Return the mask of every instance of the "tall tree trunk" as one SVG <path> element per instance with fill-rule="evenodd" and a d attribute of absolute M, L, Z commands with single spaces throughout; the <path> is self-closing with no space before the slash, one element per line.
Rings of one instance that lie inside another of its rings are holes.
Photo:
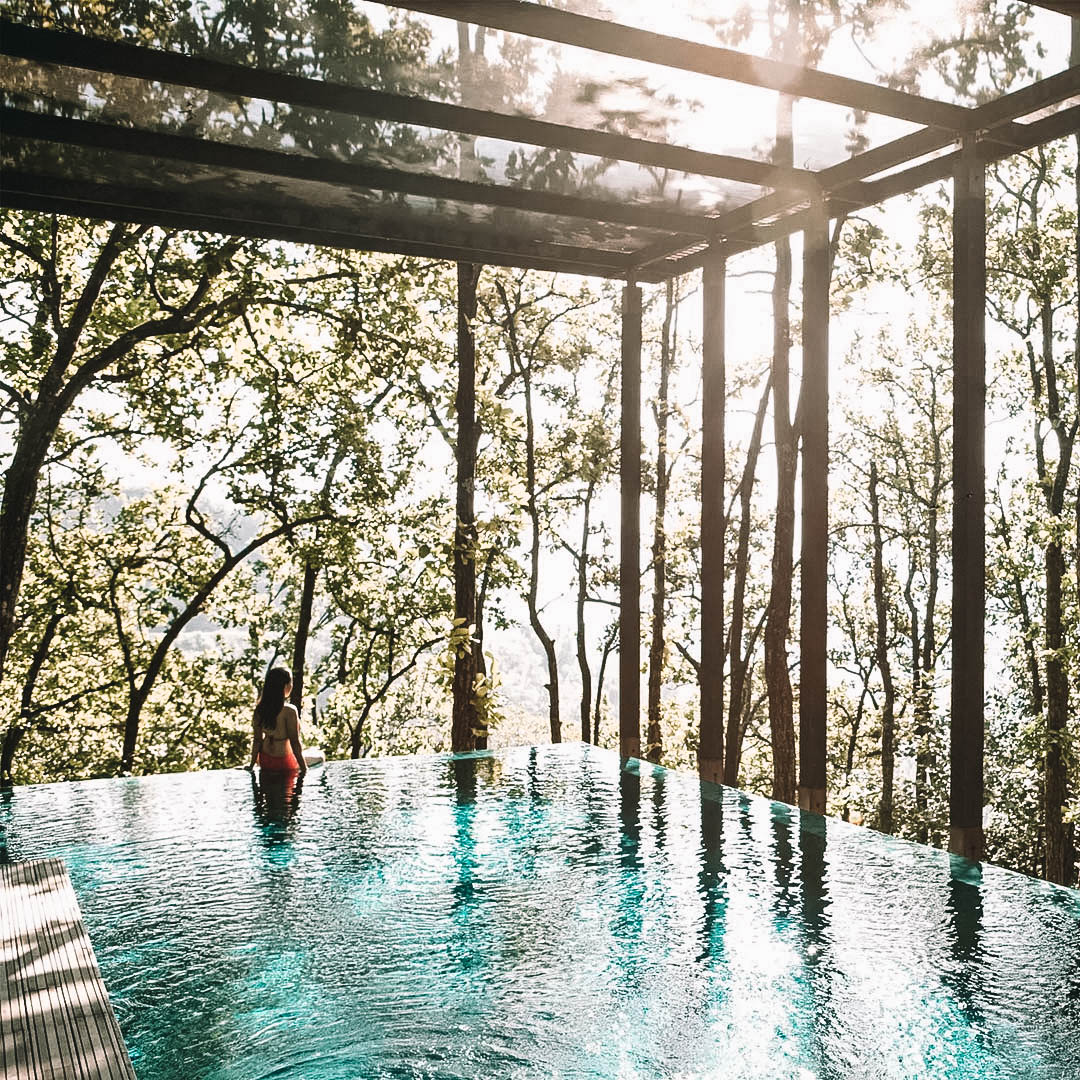
<path fill-rule="evenodd" d="M 59 625 L 68 612 L 66 603 L 56 606 L 52 612 L 32 657 L 23 686 L 18 717 L 13 720 L 5 733 L 0 752 L 0 785 L 9 785 L 12 781 L 12 768 L 14 756 L 26 730 L 25 726 L 32 716 L 33 698 L 38 676 L 48 656 Z M 70 584 L 64 595 L 65 602 L 71 598 Z"/>
<path fill-rule="evenodd" d="M 921 673 L 920 680 L 921 700 L 915 703 L 923 734 L 919 746 L 922 762 L 916 761 L 916 771 L 922 770 L 924 795 L 932 789 L 937 760 L 932 739 L 933 691 L 936 680 L 937 650 L 936 623 L 936 606 L 940 575 L 940 538 L 939 519 L 940 507 L 945 505 L 946 492 L 952 477 L 946 478 L 942 433 L 937 424 L 938 413 L 937 376 L 931 379 L 932 450 L 933 454 L 931 495 L 927 507 L 927 592 L 923 616 Z M 930 838 L 928 821 L 926 827 L 926 839 Z"/>
<path fill-rule="evenodd" d="M 777 466 L 777 487 L 770 592 L 765 633 L 765 669 L 773 762 L 772 798 L 793 804 L 796 797 L 796 754 L 792 688 L 789 674 L 787 645 L 791 618 L 795 513 L 794 498 L 797 461 L 797 434 L 790 418 L 790 359 L 791 339 L 789 306 L 792 275 L 791 242 L 786 238 L 776 242 L 776 269 L 772 293 L 774 328 L 772 373 L 775 453 Z M 792 112 L 794 99 L 782 93 L 778 101 L 775 164 L 790 167 L 793 163 Z M 797 25 L 797 14 L 793 11 L 788 18 Z"/>
<path fill-rule="evenodd" d="M 1046 876 L 1048 880 L 1069 885 L 1070 837 L 1072 826 L 1064 821 L 1064 812 L 1068 795 L 1068 772 L 1067 732 L 1069 691 L 1063 651 L 1062 584 L 1065 572 L 1065 561 L 1060 542 L 1053 540 L 1045 548 L 1046 606 L 1047 736 L 1045 777 Z"/>
<path fill-rule="evenodd" d="M 878 474 L 876 462 L 871 461 L 869 490 L 873 535 L 873 579 L 876 622 L 876 663 L 881 675 L 883 686 L 881 753 L 882 784 L 878 828 L 888 834 L 893 828 L 895 729 L 894 713 L 895 707 L 895 692 L 890 665 L 888 638 L 888 615 L 885 594 L 882 533 L 878 489 Z"/>
<path fill-rule="evenodd" d="M 1075 232 L 1074 242 L 1075 256 L 1075 275 L 1074 280 L 1077 284 L 1077 318 L 1074 343 L 1074 414 L 1073 437 L 1076 438 L 1076 426 L 1080 421 L 1080 227 Z M 1080 484 L 1078 484 L 1074 507 L 1074 537 L 1073 560 L 1075 597 L 1074 612 L 1080 607 Z M 1075 883 L 1077 876 L 1077 825 L 1074 821 L 1068 827 L 1067 846 L 1065 856 L 1065 878 L 1070 883 Z M 1075 66 L 1080 65 L 1080 15 L 1073 15 L 1071 22 L 1072 33 L 1071 40 L 1070 63 Z M 1080 131 L 1074 137 L 1076 157 L 1074 178 L 1076 221 L 1080 224 Z M 1076 635 L 1080 616 L 1074 615 L 1070 635 Z M 1070 755 L 1074 770 L 1073 782 L 1077 780 L 1075 769 L 1075 755 Z M 1076 661 L 1074 658 L 1073 677 L 1077 681 Z"/>
<path fill-rule="evenodd" d="M 59 625 L 68 612 L 66 602 L 55 607 L 52 612 L 32 657 L 22 689 L 18 715 L 11 720 L 0 746 L 0 786 L 11 785 L 14 756 L 26 731 L 26 725 L 32 714 L 33 695 L 38 676 L 48 656 Z M 70 585 L 64 595 L 64 601 L 70 600 Z"/>
<path fill-rule="evenodd" d="M 854 760 L 862 718 L 864 713 L 867 696 L 867 689 L 864 684 L 857 704 L 855 714 L 852 719 L 845 759 L 845 775 L 844 784 L 845 790 L 850 788 L 851 777 L 854 769 Z M 849 822 L 850 814 L 850 808 L 846 799 L 841 812 L 841 819 Z"/>
<path fill-rule="evenodd" d="M 67 324 L 59 326 L 61 298 L 55 263 L 49 264 L 53 285 L 57 339 L 54 352 L 31 403 L 20 412 L 17 442 L 6 476 L 0 511 L 0 683 L 15 626 L 15 612 L 25 564 L 27 539 L 40 473 L 62 419 L 75 400 L 99 372 L 130 350 L 122 345 L 134 332 L 130 331 L 90 360 L 77 364 L 75 352 L 109 274 L 129 237 L 129 226 L 116 223 L 98 253 Z"/>
<path fill-rule="evenodd" d="M 54 410 L 46 410 L 37 404 L 22 422 L 13 458 L 5 476 L 2 504 L 0 504 L 0 682 L 6 665 L 6 658 L 15 627 L 15 612 L 24 570 L 30 520 L 36 496 L 39 477 L 50 446 L 60 421 L 60 415 Z"/>
<path fill-rule="evenodd" d="M 1068 742 L 1069 696 L 1063 592 L 1066 564 L 1061 538 L 1067 488 L 1076 433 L 1075 425 L 1065 423 L 1058 383 L 1054 350 L 1053 310 L 1049 300 L 1044 300 L 1041 312 L 1043 378 L 1046 391 L 1046 415 L 1056 435 L 1058 455 L 1052 474 L 1046 464 L 1041 464 L 1041 481 L 1051 522 L 1051 535 L 1044 552 L 1045 596 L 1046 724 L 1045 787 L 1046 878 L 1060 884 L 1071 884 L 1073 851 L 1072 824 L 1064 819 L 1069 794 L 1068 773 L 1070 756 Z M 1032 198 L 1033 217 L 1037 209 Z"/>
<path fill-rule="evenodd" d="M 475 625 L 476 625 L 475 640 L 476 677 L 481 680 L 486 680 L 488 672 L 484 650 L 484 615 L 490 577 L 492 560 L 494 556 L 494 548 L 489 548 L 485 559 L 484 568 L 477 594 Z M 487 724 L 483 722 L 477 730 L 475 750 L 487 750 L 489 736 Z"/>
<path fill-rule="evenodd" d="M 1080 227 L 1075 234 L 1075 272 L 1074 279 L 1077 283 L 1076 333 L 1074 343 L 1074 367 L 1075 407 L 1080 415 Z M 1078 482 L 1074 501 L 1073 574 L 1076 607 L 1080 609 L 1080 484 Z M 1080 131 L 1074 137 L 1077 164 L 1074 173 L 1076 222 L 1080 223 Z M 1072 21 L 1071 65 L 1080 65 L 1080 16 L 1073 16 Z M 1076 827 L 1074 822 L 1071 849 L 1069 856 L 1069 875 L 1074 878 L 1076 873 L 1077 847 Z M 1080 686 L 1076 692 L 1080 696 Z"/>
<path fill-rule="evenodd" d="M 1055 353 L 1054 310 L 1052 296 L 1042 295 L 1037 325 L 1041 333 L 1041 347 L 1037 360 L 1030 340 L 1028 344 L 1034 402 L 1044 407 L 1044 417 L 1056 437 L 1057 461 L 1051 466 L 1038 443 L 1037 470 L 1049 520 L 1049 537 L 1044 548 L 1046 692 L 1046 743 L 1044 769 L 1044 817 L 1046 844 L 1045 876 L 1054 883 L 1071 884 L 1073 855 L 1072 824 L 1064 820 L 1069 794 L 1069 748 L 1068 744 L 1069 694 L 1063 590 L 1067 564 L 1061 538 L 1064 522 L 1065 500 L 1080 415 L 1080 386 L 1076 391 L 1076 422 L 1067 421 Z M 1027 188 L 1025 197 L 1033 231 L 1032 262 L 1035 267 L 1041 263 L 1039 183 Z M 1036 440 L 1045 437 L 1037 430 Z M 1041 428 L 1042 417 L 1035 420 Z"/>
<path fill-rule="evenodd" d="M 14 756 L 25 733 L 25 729 L 21 724 L 13 723 L 6 729 L 0 749 L 0 787 L 9 786 L 12 782 L 11 772 Z"/>
<path fill-rule="evenodd" d="M 310 560 L 305 560 L 301 596 L 292 661 L 293 684 L 290 701 L 300 714 L 303 703 L 304 677 L 307 649 L 318 569 Z"/>
<path fill-rule="evenodd" d="M 374 702 L 366 702 L 356 723 L 350 730 L 350 759 L 357 760 L 364 756 L 363 732 Z"/>
<path fill-rule="evenodd" d="M 607 664 L 610 657 L 615 648 L 618 637 L 618 624 L 616 623 L 610 629 L 603 642 L 600 665 L 598 670 L 593 719 L 593 736 L 592 741 L 595 745 L 599 745 L 599 735 L 604 682 Z"/>
<path fill-rule="evenodd" d="M 592 684 L 586 637 L 585 608 L 588 596 L 588 548 L 590 536 L 591 507 L 596 485 L 596 479 L 590 476 L 583 501 L 581 545 L 577 558 L 576 627 L 576 638 L 577 656 L 581 680 L 581 699 L 580 704 L 581 736 L 582 742 L 596 741 L 590 738 L 590 715 L 592 703 Z"/>
<path fill-rule="evenodd" d="M 458 649 L 454 666 L 451 744 L 453 752 L 475 751 L 478 738 L 486 743 L 486 728 L 481 726 L 474 690 L 481 660 L 475 636 L 478 632 L 476 576 L 477 538 L 474 503 L 475 465 L 480 430 L 476 415 L 475 378 L 475 339 L 473 327 L 477 309 L 476 291 L 481 269 L 477 264 L 457 263 L 458 302 L 457 341 L 458 382 L 456 403 L 457 421 L 456 455 L 457 459 L 457 515 L 454 550 L 455 625 L 468 628 L 469 640 Z M 459 76 L 461 103 L 469 107 L 477 96 L 476 82 L 486 36 L 485 27 L 477 27 L 474 45 L 470 43 L 468 22 L 457 22 Z M 459 177 L 470 180 L 481 179 L 482 170 L 475 152 L 475 137 L 459 134 Z"/>
<path fill-rule="evenodd" d="M 742 734 L 745 724 L 747 678 L 751 656 L 750 648 L 743 654 L 743 636 L 745 625 L 745 598 L 749 569 L 749 546 L 751 531 L 751 511 L 753 488 L 761 446 L 766 411 L 773 381 L 769 372 L 757 409 L 739 489 L 740 507 L 740 522 L 736 553 L 729 642 L 731 680 L 728 709 L 726 744 L 724 754 L 724 784 L 738 787 L 738 775 L 741 762 Z"/>
<path fill-rule="evenodd" d="M 532 388 L 532 374 L 531 361 L 527 362 L 519 347 L 515 318 L 508 295 L 500 282 L 497 287 L 507 315 L 506 327 L 508 352 L 512 363 L 517 369 L 523 380 L 526 426 L 525 438 L 527 510 L 531 527 L 529 587 L 527 597 L 530 624 L 544 652 L 548 671 L 549 727 L 552 744 L 561 742 L 560 696 L 557 660 L 554 640 L 544 627 L 539 615 L 538 596 L 542 526 L 538 501 L 538 487 L 536 469 L 535 422 Z"/>
<path fill-rule="evenodd" d="M 303 579 L 292 663 L 293 681 L 291 701 L 298 713 L 302 713 L 303 695 L 307 649 L 316 585 L 319 571 L 316 563 L 311 558 L 305 558 Z M 333 456 L 322 486 L 322 500 L 324 508 L 329 505 L 329 498 L 334 486 L 337 471 L 346 456 L 345 446 L 339 446 Z M 316 700 L 312 700 L 312 720 L 315 721 Z M 345 681 L 343 672 L 341 681 Z"/>
<path fill-rule="evenodd" d="M 658 764 L 664 755 L 661 725 L 661 694 L 665 646 L 664 630 L 666 598 L 666 535 L 665 524 L 668 482 L 667 447 L 670 372 L 673 350 L 671 331 L 675 303 L 673 279 L 669 278 L 666 285 L 665 310 L 661 338 L 661 356 L 658 393 L 655 408 L 657 428 L 657 448 L 655 482 L 655 510 L 652 558 L 653 566 L 653 601 L 648 674 L 646 759 Z"/>
<path fill-rule="evenodd" d="M 477 309 L 476 292 L 480 268 L 472 264 L 458 263 L 458 324 L 457 347 L 458 379 L 456 402 L 457 424 L 456 455 L 456 521 L 454 547 L 455 626 L 468 630 L 469 639 L 457 649 L 454 668 L 451 745 L 453 752 L 474 751 L 478 718 L 473 690 L 476 676 L 476 655 L 471 638 L 476 616 L 476 532 L 474 508 L 475 467 L 479 430 L 476 414 L 475 383 L 475 344 L 473 325 Z"/>

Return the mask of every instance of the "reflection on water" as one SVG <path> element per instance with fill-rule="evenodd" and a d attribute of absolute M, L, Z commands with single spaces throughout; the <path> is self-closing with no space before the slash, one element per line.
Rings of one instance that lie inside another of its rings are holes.
<path fill-rule="evenodd" d="M 332 763 L 306 780 L 225 772 L 22 788 L 0 802 L 6 857 L 60 856 L 66 860 L 140 1080 L 336 1080 L 372 1077 L 475 1078 L 715 1078 L 1047 1078 L 1075 1076 L 1080 1053 L 1080 897 L 1070 892 L 649 766 L 594 749 L 570 745 L 462 756 Z"/>
<path fill-rule="evenodd" d="M 298 772 L 261 771 L 257 777 L 255 773 L 250 773 L 255 805 L 256 818 L 263 827 L 264 835 L 280 841 L 289 838 L 289 828 L 299 808 L 304 779 Z"/>

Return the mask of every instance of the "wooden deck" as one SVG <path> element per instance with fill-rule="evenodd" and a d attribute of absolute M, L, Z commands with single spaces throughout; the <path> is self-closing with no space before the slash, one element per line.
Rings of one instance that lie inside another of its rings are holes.
<path fill-rule="evenodd" d="M 50 859 L 0 865 L 0 1075 L 6 1080 L 134 1080 L 135 1075 L 91 946 L 67 871 L 60 860 Z"/>

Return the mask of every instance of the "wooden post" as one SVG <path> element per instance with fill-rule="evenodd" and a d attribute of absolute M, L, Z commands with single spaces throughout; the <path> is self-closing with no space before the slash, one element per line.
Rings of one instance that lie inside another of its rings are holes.
<path fill-rule="evenodd" d="M 723 681 L 725 646 L 724 607 L 725 522 L 725 418 L 726 396 L 725 347 L 725 290 L 726 260 L 721 252 L 713 251 L 704 266 L 703 276 L 702 403 L 701 522 L 701 632 L 699 774 L 702 779 L 717 783 L 723 780 L 724 685 Z"/>
<path fill-rule="evenodd" d="M 969 858 L 981 860 L 984 849 L 983 828 L 985 557 L 985 173 L 973 140 L 966 140 L 954 168 L 953 247 L 953 542 L 951 741 L 950 746 L 950 852 Z"/>
<path fill-rule="evenodd" d="M 826 807 L 826 723 L 827 689 L 826 667 L 828 518 L 828 393 L 829 249 L 828 219 L 823 207 L 804 234 L 803 267 L 803 358 L 801 400 L 802 424 L 801 515 L 801 595 L 799 735 L 799 807 L 822 814 Z"/>
<path fill-rule="evenodd" d="M 641 477 L 640 393 L 641 371 L 641 289 L 630 282 L 623 290 L 622 315 L 622 355 L 620 465 L 621 506 L 620 604 L 619 648 L 620 652 L 619 701 L 620 754 L 623 758 L 640 756 L 640 503 Z"/>
<path fill-rule="evenodd" d="M 454 546 L 455 626 L 473 627 L 476 617 L 476 587 L 474 489 L 476 453 L 478 438 L 475 404 L 475 340 L 472 325 L 477 310 L 476 291 L 479 275 L 479 266 L 458 262 L 458 321 L 457 344 L 458 381 L 456 401 L 457 427 L 456 454 L 456 519 Z M 451 746 L 453 753 L 476 750 L 477 713 L 473 699 L 473 685 L 477 668 L 475 650 L 461 650 L 454 660 Z"/>

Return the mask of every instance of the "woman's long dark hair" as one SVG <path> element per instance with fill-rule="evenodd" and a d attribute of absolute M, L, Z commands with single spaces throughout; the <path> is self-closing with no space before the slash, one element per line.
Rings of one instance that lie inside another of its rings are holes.
<path fill-rule="evenodd" d="M 285 703 L 285 689 L 292 683 L 292 674 L 289 669 L 282 667 L 273 667 L 266 674 L 258 704 L 255 708 L 255 714 L 264 729 L 273 730 L 276 726 L 277 718 Z"/>

